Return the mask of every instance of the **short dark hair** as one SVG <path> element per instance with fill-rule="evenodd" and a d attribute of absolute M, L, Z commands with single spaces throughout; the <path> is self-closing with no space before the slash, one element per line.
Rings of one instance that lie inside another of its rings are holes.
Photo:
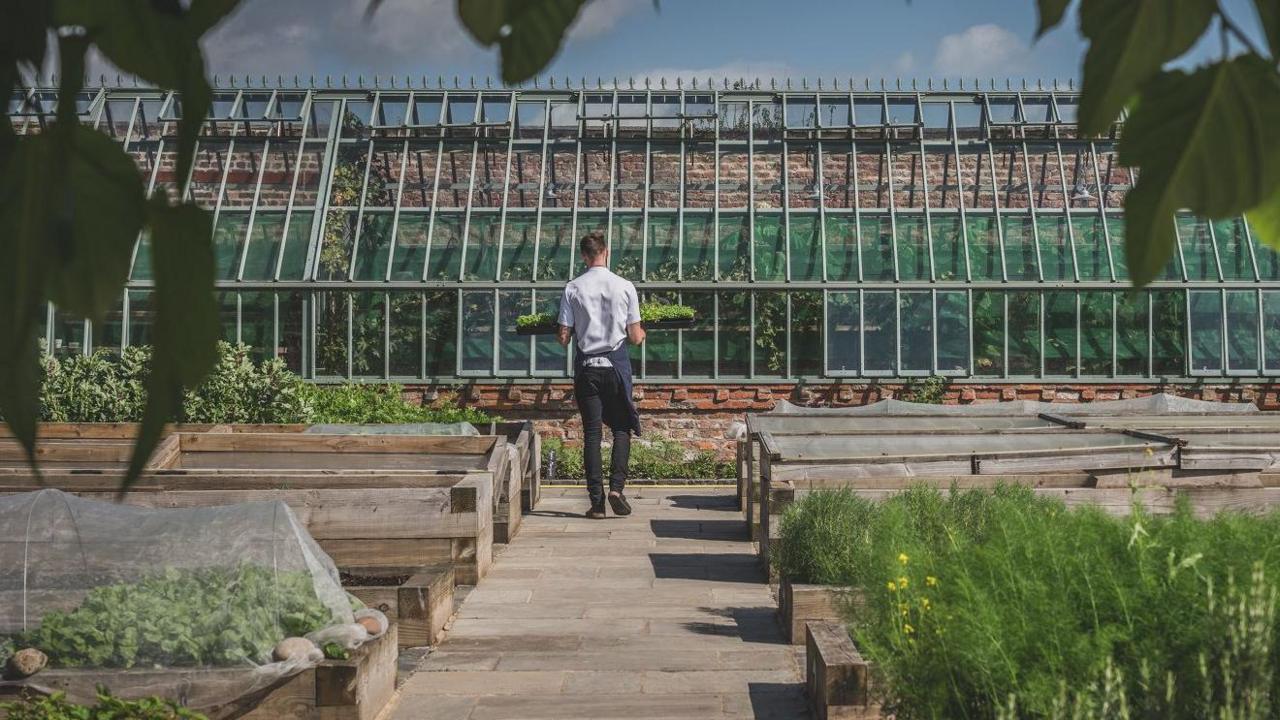
<path fill-rule="evenodd" d="M 605 253 L 608 247 L 604 235 L 602 231 L 596 230 L 585 235 L 581 238 L 579 246 L 580 252 L 586 258 L 593 259 L 598 257 Z"/>

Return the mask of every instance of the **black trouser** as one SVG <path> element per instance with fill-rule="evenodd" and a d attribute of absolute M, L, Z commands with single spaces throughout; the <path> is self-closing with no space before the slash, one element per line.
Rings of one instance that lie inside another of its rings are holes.
<path fill-rule="evenodd" d="M 629 417 L 629 405 L 623 396 L 621 384 L 616 371 L 610 367 L 602 368 L 584 367 L 579 369 L 575 381 L 575 396 L 583 422 L 585 472 L 589 496 L 593 507 L 602 507 L 605 497 L 603 486 L 602 453 L 601 448 L 604 418 L 612 420 L 614 428 L 627 425 L 619 420 Z M 624 490 L 630 451 L 630 430 L 613 430 L 610 482 L 610 490 L 620 492 Z"/>

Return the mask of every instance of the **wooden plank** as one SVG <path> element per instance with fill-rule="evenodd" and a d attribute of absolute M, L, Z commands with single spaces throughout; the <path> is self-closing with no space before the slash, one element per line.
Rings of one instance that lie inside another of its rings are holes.
<path fill-rule="evenodd" d="M 1032 487 L 1091 487 L 1094 483 L 1092 476 L 1086 472 L 1071 473 L 976 475 L 954 475 L 879 477 L 863 478 L 859 477 L 845 478 L 837 476 L 819 475 L 798 478 L 788 477 L 783 481 L 794 487 L 805 490 L 834 489 L 865 486 L 869 488 L 906 490 L 911 487 L 926 485 L 946 489 L 954 486 L 961 489 L 980 488 L 993 488 L 999 485 L 1017 484 Z M 773 485 L 777 486 L 779 481 L 775 480 Z"/>
<path fill-rule="evenodd" d="M 482 456 L 461 454 L 367 453 L 347 452 L 329 454 L 322 452 L 184 452 L 180 458 L 181 467 L 187 469 L 243 469 L 247 470 L 290 469 L 303 470 L 321 468 L 333 470 L 346 469 L 416 471 L 422 468 L 434 468 L 454 472 L 484 471 Z"/>
<path fill-rule="evenodd" d="M 805 644 L 805 625 L 810 622 L 825 621 L 838 622 L 842 620 L 848 605 L 862 606 L 863 601 L 853 590 L 836 586 L 794 583 L 784 577 L 779 582 L 779 619 L 789 642 L 796 645 Z"/>
<path fill-rule="evenodd" d="M 359 539 L 336 539 L 319 541 L 320 546 L 339 568 L 354 567 L 398 567 L 420 565 L 452 564 L 454 560 L 454 539 L 421 539 L 405 540 L 374 538 Z"/>
<path fill-rule="evenodd" d="M 386 488 L 452 488 L 472 476 L 465 473 L 431 473 L 370 471 L 220 470 L 192 470 L 188 471 L 161 471 L 145 474 L 130 488 L 129 495 L 152 492 L 197 490 L 211 488 L 222 490 L 305 489 L 355 489 L 375 486 Z M 31 491 L 51 486 L 70 492 L 117 492 L 124 472 L 116 470 L 88 471 L 80 470 L 47 472 L 43 476 L 43 483 L 30 475 L 29 471 L 6 472 L 0 468 L 0 491 L 11 493 Z"/>
<path fill-rule="evenodd" d="M 241 716 L 238 720 L 312 720 L 317 714 L 315 703 L 316 693 L 316 674 L 312 668 L 291 677 L 284 683 L 267 692 L 247 713 Z"/>
<path fill-rule="evenodd" d="M 335 435 L 288 433 L 238 433 L 216 434 L 180 433 L 183 452 L 224 452 L 228 453 L 251 452 L 286 453 L 412 453 L 446 455 L 450 454 L 481 455 L 489 453 L 499 440 L 492 436 L 423 436 L 401 435 Z"/>
<path fill-rule="evenodd" d="M 38 443 L 34 454 L 40 464 L 69 462 L 110 464 L 125 464 L 129 462 L 133 447 L 131 442 L 115 440 L 46 440 Z M 26 450 L 16 441 L 0 440 L 0 462 L 27 463 Z"/>
<path fill-rule="evenodd" d="M 814 622 L 806 625 L 806 689 L 815 717 L 819 720 L 869 720 L 880 717 L 880 707 L 873 702 L 870 666 L 859 654 L 844 625 L 833 622 Z"/>
<path fill-rule="evenodd" d="M 148 461 L 144 466 L 144 470 L 151 470 L 171 468 L 176 466 L 181 456 L 181 445 L 180 438 L 176 435 L 171 434 L 163 438 L 156 447 Z"/>
<path fill-rule="evenodd" d="M 326 661 L 315 668 L 316 686 L 315 701 L 318 720 L 375 720 L 394 696 L 397 667 L 398 645 L 398 627 L 393 623 L 384 635 L 363 645 L 354 652 L 352 658 L 344 661 L 332 660 Z"/>

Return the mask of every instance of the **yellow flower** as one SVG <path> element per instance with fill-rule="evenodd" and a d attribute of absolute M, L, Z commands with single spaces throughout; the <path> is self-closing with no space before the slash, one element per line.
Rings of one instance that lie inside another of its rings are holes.
<path fill-rule="evenodd" d="M 930 602 L 928 598 L 921 598 L 920 606 L 924 610 L 928 610 L 930 606 Z"/>
<path fill-rule="evenodd" d="M 893 592 L 897 592 L 897 587 L 895 583 L 890 580 L 887 584 L 888 591 Z"/>
<path fill-rule="evenodd" d="M 908 555 L 904 553 L 900 553 L 898 557 L 899 564 L 905 565 L 908 563 L 909 559 Z"/>
<path fill-rule="evenodd" d="M 900 588 L 905 589 L 909 586 L 909 579 L 905 576 L 899 577 L 897 583 Z"/>
<path fill-rule="evenodd" d="M 936 577 L 932 576 L 926 576 L 925 581 L 926 585 L 930 587 L 934 587 L 938 585 L 938 581 Z"/>
<path fill-rule="evenodd" d="M 915 628 L 909 624 L 903 624 L 903 632 L 908 635 L 913 633 Z"/>

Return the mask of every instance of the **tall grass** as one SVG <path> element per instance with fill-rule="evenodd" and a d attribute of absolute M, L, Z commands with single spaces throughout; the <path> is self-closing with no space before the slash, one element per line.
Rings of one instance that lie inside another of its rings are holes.
<path fill-rule="evenodd" d="M 860 588 L 867 606 L 848 619 L 856 641 L 884 678 L 888 705 L 902 718 L 1272 718 L 1280 711 L 1271 701 L 1277 691 L 1276 579 L 1280 577 L 1280 516 L 1225 515 L 1198 521 L 1184 504 L 1172 516 L 1158 518 L 1139 511 L 1123 519 L 1092 508 L 1069 509 L 1019 488 L 944 493 L 917 487 L 874 507 L 847 493 L 814 493 L 783 514 L 779 570 L 801 581 L 832 582 Z"/>

